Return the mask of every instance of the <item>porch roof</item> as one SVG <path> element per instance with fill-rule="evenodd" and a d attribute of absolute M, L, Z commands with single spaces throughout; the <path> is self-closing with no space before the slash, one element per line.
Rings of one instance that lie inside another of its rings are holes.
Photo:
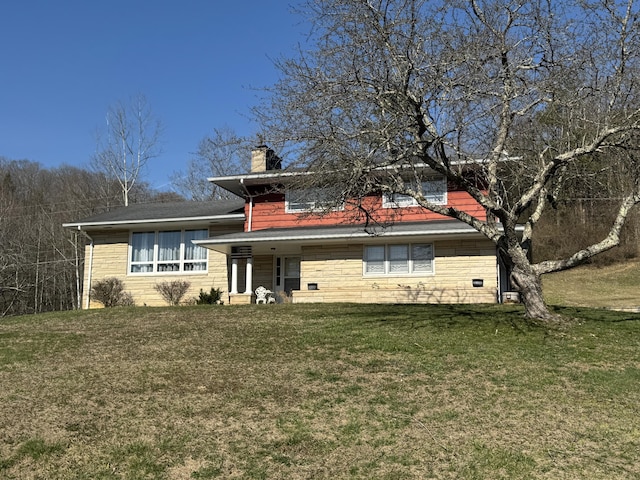
<path fill-rule="evenodd" d="M 450 238 L 470 237 L 485 238 L 481 233 L 465 223 L 455 220 L 438 221 L 415 223 L 398 223 L 384 227 L 378 226 L 374 227 L 362 225 L 336 226 L 330 227 L 310 227 L 266 229 L 249 232 L 241 232 L 222 235 L 202 240 L 193 241 L 199 245 L 223 253 L 231 253 L 232 247 L 243 246 L 250 246 L 259 251 L 263 248 L 266 252 L 276 246 L 301 245 L 353 242 L 366 243 L 374 243 L 390 239 L 427 237 Z"/>

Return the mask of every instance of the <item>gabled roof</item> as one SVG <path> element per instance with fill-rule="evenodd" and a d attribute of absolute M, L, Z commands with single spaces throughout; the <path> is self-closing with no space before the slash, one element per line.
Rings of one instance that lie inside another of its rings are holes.
<path fill-rule="evenodd" d="M 148 226 L 154 226 L 162 224 L 178 224 L 186 226 L 190 225 L 215 223 L 224 221 L 233 222 L 244 222 L 244 200 L 240 199 L 199 202 L 193 201 L 178 202 L 134 204 L 85 218 L 78 221 L 63 224 L 64 227 L 82 230 L 96 230 L 117 227 L 124 228 Z"/>

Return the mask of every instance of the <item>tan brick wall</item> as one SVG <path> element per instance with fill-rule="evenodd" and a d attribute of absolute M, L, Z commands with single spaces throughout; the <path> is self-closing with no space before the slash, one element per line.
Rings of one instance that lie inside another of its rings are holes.
<path fill-rule="evenodd" d="M 495 247 L 488 241 L 478 240 L 434 241 L 434 274 L 417 276 L 363 276 L 363 245 L 332 245 L 303 247 L 301 257 L 301 290 L 293 293 L 293 301 L 297 303 L 313 302 L 446 303 L 494 303 L 497 296 Z M 205 274 L 195 274 L 129 275 L 127 270 L 129 231 L 112 231 L 107 234 L 94 234 L 92 283 L 110 277 L 117 277 L 124 282 L 125 290 L 131 293 L 137 305 L 160 306 L 167 304 L 154 287 L 157 283 L 179 279 L 189 281 L 191 286 L 184 299 L 197 297 L 201 288 L 207 292 L 213 287 L 223 289 L 223 300 L 228 301 L 228 267 L 226 255 L 209 251 L 209 271 Z M 273 255 L 258 255 L 253 258 L 253 288 L 261 285 L 273 291 Z M 239 290 L 244 291 L 244 261 L 240 261 L 238 270 Z M 472 279 L 484 279 L 484 286 L 478 289 L 472 286 Z M 85 282 L 88 286 L 88 276 L 89 245 L 86 254 Z M 318 291 L 308 290 L 308 283 L 318 283 Z M 83 305 L 85 307 L 89 288 L 85 288 Z M 90 307 L 101 307 L 98 303 L 92 302 Z"/>
<path fill-rule="evenodd" d="M 301 290 L 293 293 L 293 303 L 314 302 L 345 302 L 414 303 L 493 303 L 497 301 L 497 289 L 495 249 L 490 242 L 481 240 L 473 241 L 458 240 L 434 242 L 435 259 L 434 263 L 435 273 L 431 275 L 377 276 L 363 276 L 363 245 L 304 247 L 302 251 L 301 276 Z M 472 286 L 472 279 L 483 279 L 484 285 L 479 288 Z M 308 290 L 308 283 L 318 283 L 318 291 Z"/>
<path fill-rule="evenodd" d="M 175 280 L 184 280 L 190 282 L 190 287 L 182 300 L 198 297 L 200 289 L 209 292 L 212 287 L 222 289 L 224 301 L 228 298 L 228 289 L 227 262 L 226 255 L 209 250 L 209 265 L 207 273 L 189 273 L 138 275 L 132 275 L 127 273 L 129 231 L 110 231 L 109 233 L 93 234 L 94 245 L 91 278 L 92 283 L 111 277 L 116 277 L 123 281 L 125 290 L 132 295 L 136 305 L 159 306 L 167 306 L 166 302 L 154 288 L 157 283 L 168 282 Z M 89 261 L 91 248 L 88 244 L 85 250 L 85 271 L 83 301 L 83 308 L 85 308 L 89 291 Z M 100 303 L 92 301 L 89 308 L 102 307 Z"/>

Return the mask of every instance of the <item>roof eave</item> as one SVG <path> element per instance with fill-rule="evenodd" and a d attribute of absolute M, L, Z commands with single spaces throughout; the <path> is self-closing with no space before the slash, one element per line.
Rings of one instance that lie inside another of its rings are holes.
<path fill-rule="evenodd" d="M 383 232 L 374 235 L 364 231 L 346 233 L 324 234 L 295 234 L 286 236 L 278 235 L 253 238 L 240 234 L 236 237 L 227 237 L 226 239 L 214 238 L 193 241 L 193 243 L 218 252 L 229 254 L 232 246 L 248 245 L 255 246 L 295 244 L 300 245 L 317 243 L 318 242 L 335 244 L 340 242 L 357 241 L 374 241 L 380 239 L 386 239 L 414 237 L 436 237 L 440 239 L 470 237 L 485 238 L 475 229 L 461 227 L 454 229 L 433 230 L 428 232 L 418 230 L 414 231 Z"/>
<path fill-rule="evenodd" d="M 208 181 L 242 198 L 247 198 L 248 194 L 246 187 L 249 186 L 271 184 L 284 181 L 288 179 L 304 175 L 308 175 L 311 172 L 292 172 L 279 170 L 262 173 L 243 174 L 239 175 L 212 177 L 207 178 Z"/>
<path fill-rule="evenodd" d="M 122 228 L 137 227 L 148 225 L 150 226 L 162 224 L 198 224 L 224 222 L 244 222 L 245 216 L 242 212 L 241 214 L 234 214 L 210 216 L 186 217 L 178 217 L 159 219 L 124 220 L 118 221 L 86 222 L 63 223 L 63 228 L 75 228 L 79 230 L 95 230 L 118 227 Z"/>
<path fill-rule="evenodd" d="M 295 234 L 283 235 L 281 231 L 274 235 L 252 238 L 250 232 L 245 232 L 223 238 L 212 238 L 193 241 L 199 245 L 223 253 L 229 253 L 231 247 L 243 245 L 288 244 L 308 244 L 316 242 L 336 243 L 343 241 L 366 240 L 374 241 L 378 239 L 416 237 L 435 237 L 441 239 L 470 238 L 468 237 L 486 238 L 482 233 L 469 226 L 461 226 L 456 228 L 442 228 L 425 231 L 425 229 L 389 231 L 371 234 L 363 230 L 359 231 L 313 234 L 308 232 Z M 525 227 L 518 225 L 517 231 L 522 231 Z"/>

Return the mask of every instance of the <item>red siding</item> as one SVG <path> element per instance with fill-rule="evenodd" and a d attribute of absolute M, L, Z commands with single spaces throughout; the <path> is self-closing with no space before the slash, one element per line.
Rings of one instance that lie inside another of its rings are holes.
<path fill-rule="evenodd" d="M 246 221 L 244 230 L 248 229 L 249 218 L 251 218 L 252 230 L 260 230 L 270 228 L 287 228 L 338 225 L 365 223 L 366 219 L 360 210 L 352 205 L 346 205 L 344 210 L 325 214 L 303 213 L 285 213 L 285 207 L 284 194 L 271 193 L 254 197 L 254 205 L 251 213 L 248 203 L 245 207 Z M 372 197 L 363 200 L 363 206 L 372 216 L 375 221 L 386 222 L 411 222 L 440 220 L 449 218 L 419 207 L 383 208 L 381 196 Z M 448 191 L 448 205 L 453 206 L 484 220 L 485 216 L 484 209 L 467 193 L 463 191 Z"/>

